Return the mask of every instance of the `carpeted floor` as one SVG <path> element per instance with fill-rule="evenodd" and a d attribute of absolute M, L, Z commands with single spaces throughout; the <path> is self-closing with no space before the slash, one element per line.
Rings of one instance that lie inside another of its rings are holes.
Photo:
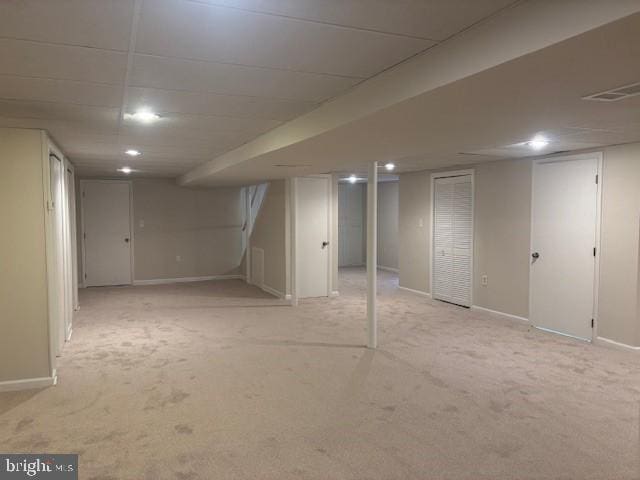
<path fill-rule="evenodd" d="M 0 394 L 0 452 L 79 453 L 81 480 L 236 479 L 581 479 L 611 480 L 640 478 L 639 414 L 640 406 L 640 363 L 638 355 L 592 346 L 398 290 L 396 278 L 380 272 L 380 350 L 370 351 L 361 346 L 365 340 L 364 270 L 343 270 L 339 298 L 305 301 L 295 309 L 239 281 L 83 290 L 72 339 L 58 363 L 59 386 L 43 390 Z"/>

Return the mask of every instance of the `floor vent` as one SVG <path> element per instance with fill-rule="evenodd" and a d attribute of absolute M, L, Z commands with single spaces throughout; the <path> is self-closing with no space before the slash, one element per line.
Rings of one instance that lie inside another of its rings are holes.
<path fill-rule="evenodd" d="M 632 84 L 610 90 L 593 94 L 588 96 L 582 97 L 585 100 L 604 101 L 609 102 L 616 101 L 638 95 L 640 95 L 640 82 Z"/>

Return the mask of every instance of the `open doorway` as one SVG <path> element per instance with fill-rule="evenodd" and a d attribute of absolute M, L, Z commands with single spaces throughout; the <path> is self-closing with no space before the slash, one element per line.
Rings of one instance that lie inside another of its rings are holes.
<path fill-rule="evenodd" d="M 339 179 L 338 190 L 338 233 L 339 245 L 338 259 L 340 290 L 356 288 L 364 289 L 366 273 L 366 236 L 367 178 L 353 175 Z M 396 288 L 398 284 L 398 252 L 399 232 L 398 227 L 399 205 L 399 186 L 398 177 L 394 175 L 385 175 L 379 180 L 377 202 L 378 213 L 377 228 L 377 261 L 379 273 L 379 286 L 381 293 L 387 288 Z"/>

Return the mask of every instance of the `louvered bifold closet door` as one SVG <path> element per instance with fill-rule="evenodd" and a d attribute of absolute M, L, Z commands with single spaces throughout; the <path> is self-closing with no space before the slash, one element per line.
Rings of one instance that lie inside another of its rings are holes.
<path fill-rule="evenodd" d="M 465 306 L 471 306 L 471 298 L 473 231 L 472 184 L 470 175 L 453 177 L 437 178 L 434 183 L 434 195 L 433 278 L 432 294 L 434 298 Z"/>

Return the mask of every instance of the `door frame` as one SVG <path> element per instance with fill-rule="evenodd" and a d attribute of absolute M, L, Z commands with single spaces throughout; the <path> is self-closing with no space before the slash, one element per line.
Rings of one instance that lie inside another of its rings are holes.
<path fill-rule="evenodd" d="M 130 237 L 130 253 L 131 285 L 133 285 L 135 280 L 135 258 L 134 251 L 135 247 L 134 232 L 134 222 L 133 183 L 131 180 L 105 179 L 80 179 L 80 221 L 82 264 L 82 270 L 81 287 L 86 288 L 85 282 L 86 276 L 86 259 L 85 236 L 85 229 L 84 186 L 88 183 L 126 183 L 129 187 L 129 215 Z"/>
<path fill-rule="evenodd" d="M 332 280 L 333 254 L 333 204 L 333 183 L 331 174 L 318 174 L 316 175 L 304 175 L 300 177 L 291 178 L 291 185 L 290 194 L 293 201 L 291 207 L 291 249 L 292 301 L 295 306 L 298 302 L 298 294 L 299 290 L 298 286 L 297 263 L 298 225 L 297 219 L 299 194 L 298 181 L 299 178 L 313 178 L 326 179 L 327 185 L 327 239 L 328 243 L 327 260 L 327 297 L 331 297 L 333 290 Z"/>
<path fill-rule="evenodd" d="M 557 155 L 538 158 L 532 161 L 531 180 L 530 228 L 530 241 L 529 256 L 533 250 L 534 195 L 535 169 L 536 165 L 566 161 L 576 161 L 593 159 L 597 160 L 597 170 L 596 174 L 598 179 L 596 196 L 595 241 L 596 254 L 595 257 L 593 291 L 592 317 L 594 325 L 591 331 L 591 339 L 586 341 L 594 342 L 597 337 L 598 323 L 599 286 L 600 268 L 601 238 L 602 207 L 603 175 L 603 151 L 564 155 Z M 530 255 L 527 260 L 529 265 L 529 288 L 528 315 L 531 319 L 532 303 L 532 277 L 533 273 Z M 563 332 L 552 331 L 554 333 L 581 340 L 586 340 Z"/>
<path fill-rule="evenodd" d="M 469 175 L 471 178 L 471 195 L 472 223 L 471 228 L 472 232 L 471 247 L 471 267 L 470 304 L 469 308 L 474 305 L 475 265 L 474 263 L 475 259 L 475 168 L 468 169 L 445 171 L 432 173 L 430 177 L 430 199 L 431 199 L 429 235 L 429 249 L 428 256 L 430 264 L 429 267 L 429 293 L 432 299 L 436 299 L 433 295 L 433 276 L 435 252 L 434 233 L 435 235 L 435 180 L 439 178 L 443 178 L 465 176 Z"/>

